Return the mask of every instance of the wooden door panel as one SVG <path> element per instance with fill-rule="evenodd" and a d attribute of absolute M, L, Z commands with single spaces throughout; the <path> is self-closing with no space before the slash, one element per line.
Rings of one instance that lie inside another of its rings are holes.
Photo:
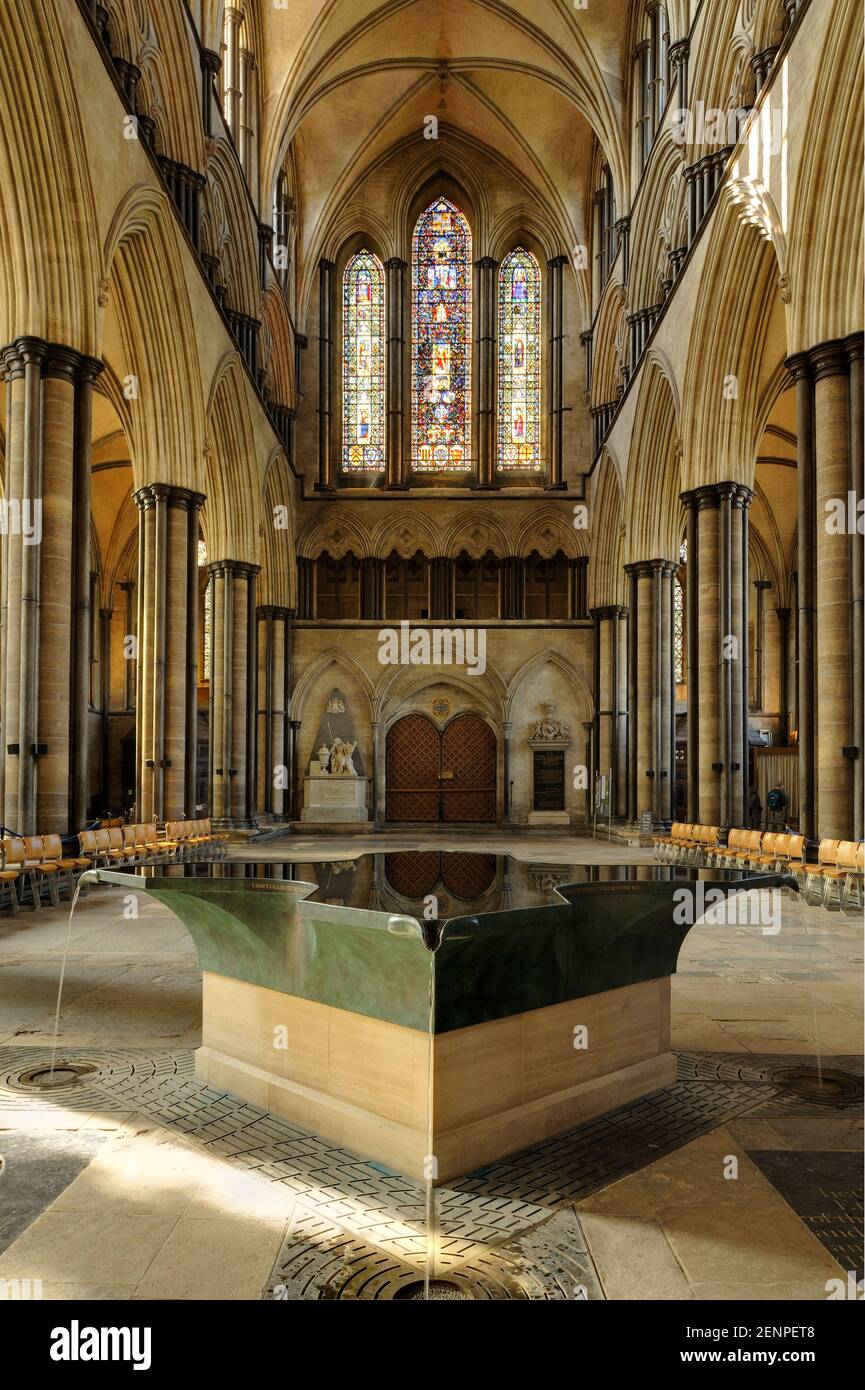
<path fill-rule="evenodd" d="M 391 821 L 436 822 L 439 815 L 440 740 L 438 732 L 432 722 L 420 715 L 409 715 L 395 723 L 388 732 L 386 746 L 386 820 Z"/>
<path fill-rule="evenodd" d="M 496 821 L 496 740 L 493 732 L 483 719 L 473 715 L 460 715 L 448 725 L 442 737 L 442 819 L 447 822 L 471 821 L 480 822 Z"/>

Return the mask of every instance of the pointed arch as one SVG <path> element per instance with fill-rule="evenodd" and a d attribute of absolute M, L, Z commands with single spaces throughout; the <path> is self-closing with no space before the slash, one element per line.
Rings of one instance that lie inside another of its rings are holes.
<path fill-rule="evenodd" d="M 498 338 L 497 465 L 500 470 L 540 470 L 542 466 L 541 375 L 541 271 L 535 256 L 520 244 L 506 255 L 498 270 Z"/>
<path fill-rule="evenodd" d="M 375 553 L 367 525 L 351 507 L 335 505 L 326 508 L 305 527 L 298 540 L 297 551 L 299 558 L 316 559 L 324 552 L 337 559 L 341 558 L 351 551 L 357 558 L 372 557 Z"/>
<path fill-rule="evenodd" d="M 283 450 L 277 448 L 271 455 L 266 468 L 262 493 L 261 572 L 258 591 L 260 604 L 295 609 L 297 593 L 295 547 L 295 516 L 292 481 L 287 459 Z"/>
<path fill-rule="evenodd" d="M 367 714 L 370 719 L 375 719 L 374 711 L 376 702 L 374 687 L 366 671 L 349 655 L 340 649 L 333 647 L 321 653 L 302 671 L 295 683 L 291 699 L 291 718 L 302 720 L 307 699 L 321 678 L 332 666 L 349 674 L 361 690 L 367 702 Z"/>
<path fill-rule="evenodd" d="M 386 409 L 385 386 L 386 349 L 385 328 L 385 278 L 383 265 L 376 254 L 364 247 L 349 258 L 342 275 L 342 468 L 347 472 L 382 472 L 386 461 Z"/>
<path fill-rule="evenodd" d="M 681 531 L 682 504 L 679 499 L 682 490 L 681 468 L 681 448 L 678 436 L 678 408 L 672 372 L 660 354 L 650 348 L 642 373 L 626 479 L 624 512 L 625 522 L 624 563 L 635 563 L 652 559 L 678 560 Z"/>
<path fill-rule="evenodd" d="M 469 472 L 472 460 L 472 235 L 466 215 L 449 198 L 438 196 L 427 206 L 416 222 L 412 240 L 411 466 L 415 471 L 432 473 Z"/>
<path fill-rule="evenodd" d="M 521 700 L 522 692 L 532 690 L 537 676 L 545 666 L 550 665 L 559 671 L 572 686 L 579 702 L 579 719 L 585 723 L 591 718 L 593 703 L 591 690 L 583 675 L 556 649 L 548 648 L 533 656 L 518 672 L 508 685 L 505 698 L 505 719 L 513 722 L 516 712 L 525 708 Z"/>
<path fill-rule="evenodd" d="M 219 362 L 211 388 L 207 412 L 206 501 L 202 510 L 206 518 L 208 558 L 210 562 L 229 559 L 258 564 L 259 557 L 260 486 L 240 355 L 230 351 Z"/>
<path fill-rule="evenodd" d="M 605 446 L 592 473 L 590 485 L 590 525 L 589 608 L 625 603 L 625 578 L 623 568 L 623 501 L 618 465 L 611 451 Z"/>
<path fill-rule="evenodd" d="M 159 481 L 201 492 L 203 488 L 204 411 L 196 351 L 188 351 L 196 338 L 183 267 L 179 231 L 166 194 L 150 185 L 137 185 L 130 189 L 115 209 L 104 244 L 102 257 L 105 315 L 115 317 L 123 357 L 113 367 L 132 408 L 118 412 L 125 423 L 136 488 Z"/>

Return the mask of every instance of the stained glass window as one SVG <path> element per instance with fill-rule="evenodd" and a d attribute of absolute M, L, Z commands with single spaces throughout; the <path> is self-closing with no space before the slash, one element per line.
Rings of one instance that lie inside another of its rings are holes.
<path fill-rule="evenodd" d="M 385 462 L 385 354 L 384 271 L 378 257 L 363 249 L 349 260 L 343 275 L 343 324 L 342 463 L 345 471 L 382 470 Z"/>
<path fill-rule="evenodd" d="M 540 433 L 541 429 L 540 356 L 540 270 L 533 254 L 520 247 L 510 253 L 500 266 L 498 284 L 498 462 L 500 469 L 539 469 L 541 465 Z"/>
<path fill-rule="evenodd" d="M 471 467 L 471 286 L 472 244 L 471 232 L 464 214 L 449 200 L 440 196 L 422 213 L 415 227 L 412 250 L 412 462 L 415 470 L 434 472 L 465 472 Z"/>
<path fill-rule="evenodd" d="M 683 684 L 686 678 L 685 671 L 685 649 L 684 588 L 682 580 L 686 582 L 687 544 L 684 540 L 681 545 L 679 558 L 680 566 L 674 577 L 674 679 L 677 684 Z"/>

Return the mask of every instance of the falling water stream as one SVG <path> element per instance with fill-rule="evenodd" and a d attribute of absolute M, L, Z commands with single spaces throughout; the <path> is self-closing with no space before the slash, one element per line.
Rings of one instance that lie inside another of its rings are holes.
<path fill-rule="evenodd" d="M 57 994 L 49 1075 L 49 1085 L 53 1084 L 58 1040 L 62 996 L 73 918 L 80 894 L 83 880 L 88 876 L 86 871 L 79 879 L 76 885 L 70 907 Z"/>

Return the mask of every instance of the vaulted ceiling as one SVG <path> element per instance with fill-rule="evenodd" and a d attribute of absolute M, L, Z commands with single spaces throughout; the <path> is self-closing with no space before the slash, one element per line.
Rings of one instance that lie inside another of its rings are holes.
<path fill-rule="evenodd" d="M 528 5 L 500 0 L 318 0 L 293 0 L 287 9 L 261 6 L 260 82 L 264 117 L 261 144 L 263 188 L 269 189 L 290 148 L 300 197 L 299 261 L 326 253 L 346 204 L 367 203 L 372 221 L 394 226 L 401 205 L 425 179 L 441 173 L 470 189 L 487 189 L 490 234 L 506 202 L 522 201 L 562 252 L 585 238 L 592 135 L 597 134 L 621 186 L 623 165 L 623 74 L 629 42 L 629 0 L 605 0 L 580 10 L 562 0 L 534 0 Z M 429 115 L 438 120 L 438 139 L 428 139 Z"/>

